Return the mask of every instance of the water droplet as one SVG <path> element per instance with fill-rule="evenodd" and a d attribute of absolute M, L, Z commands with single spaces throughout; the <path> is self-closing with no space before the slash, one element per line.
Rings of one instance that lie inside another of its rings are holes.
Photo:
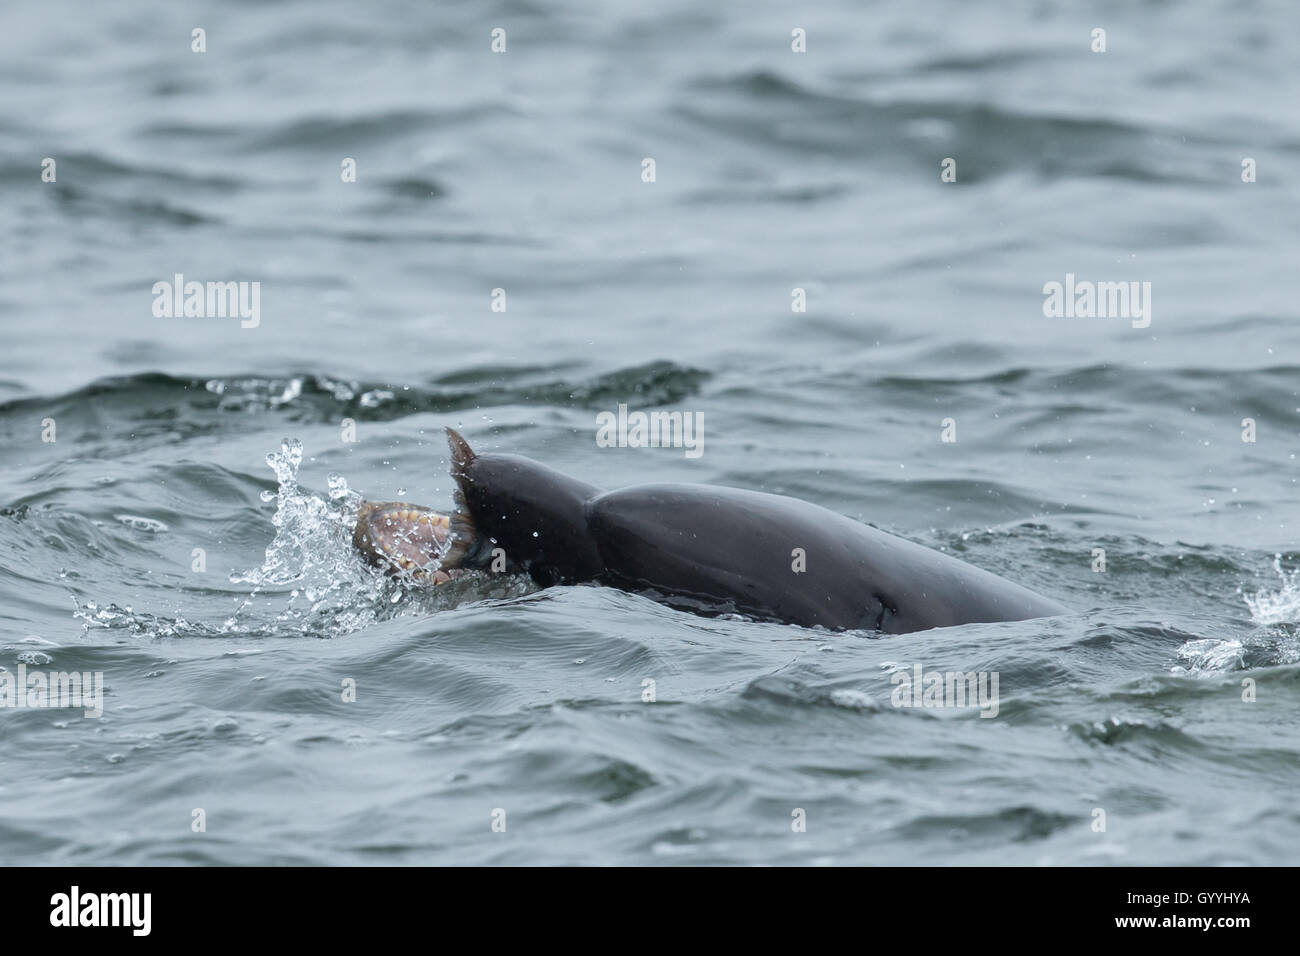
<path fill-rule="evenodd" d="M 330 473 L 327 478 L 330 499 L 336 501 L 349 497 L 350 489 L 346 480 L 344 477 L 335 473 Z"/>

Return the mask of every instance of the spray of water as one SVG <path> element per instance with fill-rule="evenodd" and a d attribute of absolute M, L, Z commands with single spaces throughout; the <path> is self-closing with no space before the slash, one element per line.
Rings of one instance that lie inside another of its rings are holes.
<path fill-rule="evenodd" d="M 1180 664 L 1171 669 L 1176 674 L 1210 675 L 1258 666 L 1300 662 L 1300 640 L 1296 625 L 1300 623 L 1300 568 L 1289 571 L 1283 566 L 1283 557 L 1279 554 L 1274 557 L 1273 567 L 1278 576 L 1280 586 L 1275 590 L 1261 590 L 1254 593 L 1241 593 L 1253 619 L 1262 628 L 1258 633 L 1243 640 L 1200 639 L 1187 642 L 1179 650 Z"/>
<path fill-rule="evenodd" d="M 328 476 L 328 500 L 301 488 L 297 478 L 304 454 L 300 440 L 284 439 L 279 450 L 268 454 L 265 459 L 277 478 L 277 492 L 263 491 L 262 500 L 276 505 L 271 521 L 276 533 L 260 567 L 230 575 L 231 583 L 252 586 L 250 595 L 223 625 L 224 632 L 244 631 L 250 610 L 264 604 L 280 606 L 274 618 L 279 625 L 290 625 L 316 636 L 333 636 L 355 630 L 375 620 L 380 609 L 402 601 L 404 589 L 367 569 L 351 550 L 350 536 L 362 499 L 339 474 Z"/>
<path fill-rule="evenodd" d="M 351 537 L 363 499 L 340 474 L 329 475 L 327 497 L 300 488 L 298 474 L 304 457 L 301 441 L 288 439 L 265 459 L 278 480 L 276 492 L 264 491 L 261 500 L 276 507 L 270 521 L 276 531 L 260 566 L 230 574 L 230 582 L 246 592 L 234 612 L 218 623 L 155 614 L 112 603 L 105 606 L 73 597 L 75 615 L 88 629 L 112 629 L 150 638 L 245 636 L 255 638 L 307 636 L 333 638 L 356 632 L 378 621 L 406 614 L 425 615 L 470 603 L 518 598 L 538 589 L 525 575 L 492 575 L 471 571 L 454 581 L 435 586 L 419 579 L 389 576 L 367 565 L 353 549 Z"/>
<path fill-rule="evenodd" d="M 1278 554 L 1274 557 L 1273 567 L 1278 575 L 1281 585 L 1277 591 L 1260 591 L 1253 594 L 1245 594 L 1244 599 L 1254 620 L 1258 623 L 1265 626 L 1300 623 L 1300 567 L 1287 572 L 1282 563 L 1282 555 Z"/>

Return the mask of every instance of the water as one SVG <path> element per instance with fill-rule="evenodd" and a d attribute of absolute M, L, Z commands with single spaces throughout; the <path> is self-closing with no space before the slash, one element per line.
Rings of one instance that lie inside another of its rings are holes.
<path fill-rule="evenodd" d="M 55 1 L 0 10 L 0 449 L 0 667 L 104 673 L 103 717 L 68 709 L 0 711 L 0 859 L 7 863 L 1293 863 L 1300 840 L 1300 581 L 1295 517 L 1300 372 L 1295 276 L 1300 14 L 1286 2 L 1100 3 L 1083 18 L 1070 4 L 860 4 L 615 7 L 586 3 L 227 4 L 199 15 L 170 3 L 76 4 Z M 521 452 L 608 488 L 650 479 L 713 482 L 801 497 L 954 554 L 1066 602 L 1069 617 L 881 638 L 686 615 L 615 590 L 469 578 L 428 593 L 375 578 L 347 550 L 347 521 L 359 497 L 449 505 L 443 426 L 459 427 L 477 449 Z M 706 450 L 597 448 L 594 419 L 619 405 L 701 413 Z M 998 673 L 999 711 L 893 707 L 891 674 L 913 667 Z M 186 278 L 261 282 L 260 320 L 154 317 L 152 285 Z M 1045 282 L 1151 281 L 1151 322 L 1043 316 Z M 807 54 L 790 52 L 792 28 L 807 30 Z M 507 53 L 490 52 L 494 26 L 507 29 Z M 957 160 L 957 183 L 939 182 L 943 158 Z M 190 52 L 192 28 L 207 30 L 207 53 Z M 1089 51 L 1095 26 L 1107 29 L 1107 53 Z"/>

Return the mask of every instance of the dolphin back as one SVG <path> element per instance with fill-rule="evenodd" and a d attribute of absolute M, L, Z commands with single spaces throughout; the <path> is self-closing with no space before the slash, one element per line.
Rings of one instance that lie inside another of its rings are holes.
<path fill-rule="evenodd" d="M 1035 618 L 1064 613 L 1060 605 L 1025 588 L 949 556 L 794 498 L 706 485 L 668 484 L 629 487 L 597 496 L 587 506 L 587 524 L 604 566 L 603 581 L 626 589 L 650 592 L 670 604 L 697 611 L 733 612 L 808 626 L 819 625 L 834 629 L 863 628 L 898 633 L 959 624 Z"/>

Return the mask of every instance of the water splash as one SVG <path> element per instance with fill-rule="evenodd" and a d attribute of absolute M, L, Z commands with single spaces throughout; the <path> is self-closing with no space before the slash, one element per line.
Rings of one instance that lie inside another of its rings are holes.
<path fill-rule="evenodd" d="M 328 492 L 323 496 L 300 487 L 298 477 L 303 460 L 303 446 L 297 439 L 284 439 L 278 451 L 267 454 L 266 461 L 278 480 L 276 492 L 262 491 L 262 500 L 275 506 L 270 522 L 276 531 L 260 566 L 230 574 L 229 581 L 243 593 L 234 612 L 208 621 L 183 617 L 179 608 L 171 614 L 159 614 L 113 603 L 81 602 L 73 595 L 74 613 L 86 629 L 108 629 L 148 638 L 193 638 L 238 636 L 253 638 L 300 637 L 335 638 L 360 630 L 380 621 L 410 614 L 424 615 L 484 600 L 509 600 L 537 590 L 527 576 L 470 572 L 455 581 L 435 587 L 410 578 L 388 576 L 366 564 L 354 550 L 351 537 L 363 499 L 340 474 L 328 475 Z"/>
<path fill-rule="evenodd" d="M 1171 668 L 1173 674 L 1198 676 L 1215 675 L 1248 668 L 1291 664 L 1300 661 L 1300 634 L 1297 629 L 1300 619 L 1300 568 L 1289 571 L 1283 567 L 1283 555 L 1275 554 L 1273 565 L 1281 586 L 1276 590 L 1261 590 L 1252 594 L 1241 592 L 1253 620 L 1262 629 L 1241 639 L 1204 639 L 1188 641 L 1179 649 L 1178 656 L 1181 663 Z"/>
<path fill-rule="evenodd" d="M 112 603 L 102 607 L 95 601 L 78 602 L 74 595 L 74 618 L 79 619 L 87 631 L 97 629 L 124 631 L 134 636 L 153 639 L 160 638 L 204 637 L 217 635 L 221 633 L 208 626 L 190 621 L 181 616 L 161 616 Z"/>
<path fill-rule="evenodd" d="M 349 508 L 352 494 L 341 476 L 330 476 L 330 499 L 343 505 L 337 509 L 318 496 L 302 491 L 296 478 L 302 461 L 302 443 L 297 440 L 284 439 L 278 452 L 269 453 L 265 459 L 277 477 L 278 492 L 262 491 L 262 501 L 276 503 L 276 511 L 271 520 L 277 534 L 266 552 L 262 567 L 231 575 L 232 583 L 253 585 L 257 587 L 282 587 L 300 583 L 309 584 L 325 579 L 317 572 L 339 569 L 338 554 L 347 554 L 346 539 L 356 515 L 356 506 Z"/>
<path fill-rule="evenodd" d="M 1214 675 L 1245 668 L 1245 647 L 1240 640 L 1223 640 L 1207 638 L 1188 641 L 1178 649 L 1178 658 L 1182 663 L 1171 667 L 1170 673 L 1186 676 Z"/>
<path fill-rule="evenodd" d="M 1282 554 L 1277 554 L 1274 558 L 1273 567 L 1282 583 L 1277 591 L 1261 591 L 1243 596 L 1255 622 L 1265 626 L 1300 623 L 1300 567 L 1288 572 L 1282 565 Z"/>
<path fill-rule="evenodd" d="M 401 602 L 403 590 L 364 567 L 352 550 L 350 537 L 362 499 L 339 474 L 328 476 L 328 500 L 301 488 L 297 480 L 304 453 L 300 440 L 284 439 L 278 451 L 266 455 L 267 464 L 277 476 L 277 492 L 263 491 L 262 499 L 277 506 L 271 520 L 276 532 L 261 566 L 229 576 L 232 583 L 253 586 L 250 595 L 223 625 L 225 633 L 248 631 L 249 610 L 268 595 L 287 596 L 287 603 L 274 617 L 279 624 L 294 624 L 299 631 L 317 636 L 335 636 L 356 630 L 377 619 L 377 610 Z"/>

